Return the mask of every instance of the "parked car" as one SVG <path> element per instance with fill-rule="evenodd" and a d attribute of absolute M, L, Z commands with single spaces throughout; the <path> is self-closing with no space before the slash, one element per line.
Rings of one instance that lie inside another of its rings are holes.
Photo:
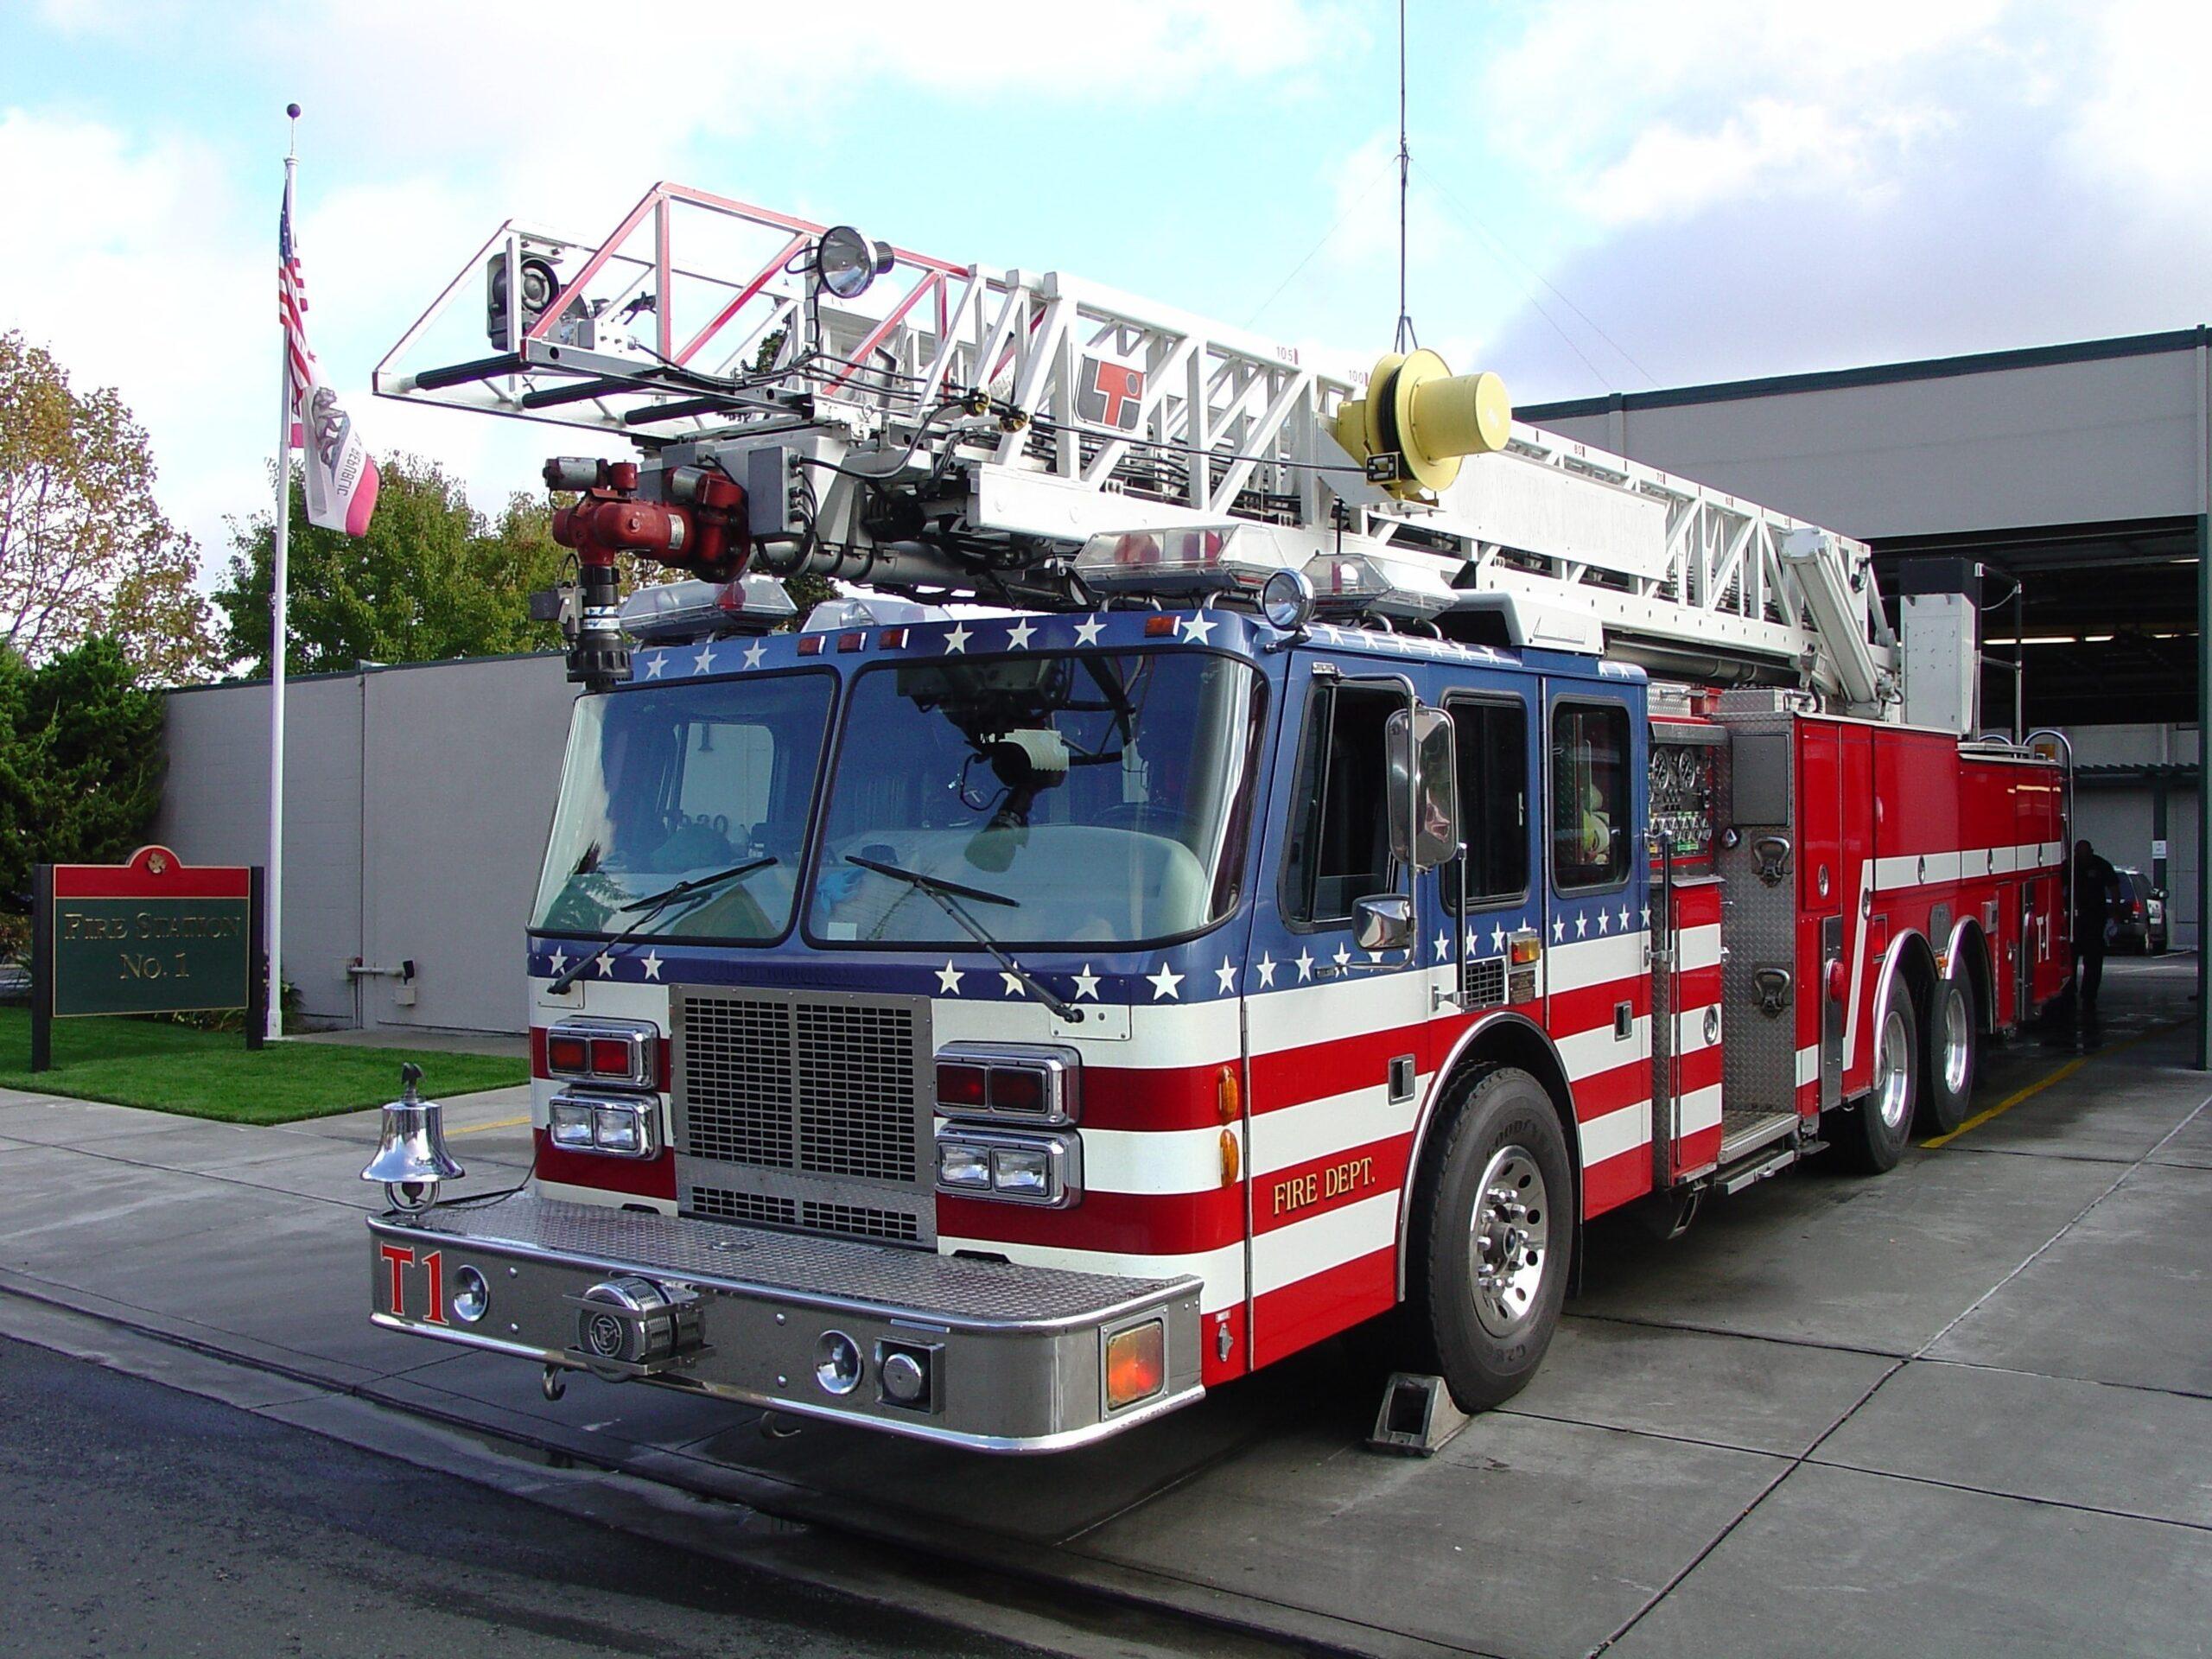
<path fill-rule="evenodd" d="M 2148 955 L 2162 954 L 2169 946 L 2164 892 L 2153 887 L 2140 869 L 2123 868 L 2116 870 L 2117 884 L 2107 925 L 2108 944 L 2114 949 L 2134 950 Z"/>

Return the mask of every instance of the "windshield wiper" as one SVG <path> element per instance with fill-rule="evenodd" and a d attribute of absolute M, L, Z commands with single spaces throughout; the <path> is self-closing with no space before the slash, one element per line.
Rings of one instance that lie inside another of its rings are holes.
<path fill-rule="evenodd" d="M 658 893 L 616 906 L 617 912 L 641 910 L 656 910 L 666 903 L 691 893 L 722 884 L 757 872 L 779 861 L 773 855 L 766 855 L 753 859 L 706 875 L 684 880 Z"/>
<path fill-rule="evenodd" d="M 680 882 L 667 889 L 615 907 L 614 914 L 635 910 L 642 912 L 636 920 L 566 969 L 548 984 L 549 995 L 563 992 L 590 966 L 643 931 L 667 906 L 757 872 L 779 861 L 773 855 L 757 858 L 709 874 Z"/>
<path fill-rule="evenodd" d="M 1082 1012 L 1052 991 L 1025 969 L 957 901 L 959 897 L 1011 907 L 1019 907 L 1020 901 L 1008 896 L 958 884 L 849 853 L 845 861 L 875 873 L 906 882 L 932 899 L 997 961 L 1002 969 L 1058 1018 L 1080 1025 Z"/>

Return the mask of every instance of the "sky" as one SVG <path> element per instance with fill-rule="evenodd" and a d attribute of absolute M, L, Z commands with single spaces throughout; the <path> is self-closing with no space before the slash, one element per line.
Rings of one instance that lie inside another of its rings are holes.
<path fill-rule="evenodd" d="M 80 388 L 116 386 L 152 435 L 160 505 L 220 564 L 228 520 L 266 507 L 279 365 L 273 252 L 289 100 L 301 103 L 298 222 L 315 349 L 373 450 L 435 456 L 493 510 L 565 442 L 560 430 L 370 397 L 374 365 L 497 224 L 512 215 L 593 239 L 664 177 L 883 237 L 955 262 L 1065 270 L 1288 341 L 1364 358 L 1388 347 L 1396 312 L 1397 7 L 1369 0 L 829 0 L 817 6 L 631 7 L 499 0 L 0 0 L 0 323 L 54 351 Z M 2169 0 L 1860 0 L 1851 7 L 1771 0 L 1408 0 L 1409 307 L 1421 339 L 1459 368 L 1497 370 L 1519 404 L 2190 326 L 2212 319 L 2212 10 Z"/>

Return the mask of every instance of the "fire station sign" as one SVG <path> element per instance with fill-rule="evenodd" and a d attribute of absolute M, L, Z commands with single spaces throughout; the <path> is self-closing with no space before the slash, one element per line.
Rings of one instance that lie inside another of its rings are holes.
<path fill-rule="evenodd" d="M 168 848 L 149 845 L 119 866 L 40 865 L 35 879 L 33 1071 L 50 1066 L 50 1020 L 56 1018 L 245 1008 L 249 1048 L 260 1046 L 264 988 L 259 867 L 188 867 Z"/>

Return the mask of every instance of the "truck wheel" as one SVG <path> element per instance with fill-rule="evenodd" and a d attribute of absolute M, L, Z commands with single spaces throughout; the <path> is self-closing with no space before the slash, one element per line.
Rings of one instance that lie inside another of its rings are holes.
<path fill-rule="evenodd" d="M 1978 1032 L 1974 996 L 1971 988 L 1962 978 L 1952 977 L 1940 982 L 1936 991 L 1924 1075 L 1920 1083 L 1920 1114 L 1923 1133 L 1940 1135 L 1955 1131 L 1967 1116 L 1978 1065 Z"/>
<path fill-rule="evenodd" d="M 1431 1196 L 1419 1223 L 1412 1316 L 1457 1404 L 1469 1412 L 1498 1405 L 1518 1392 L 1536 1370 L 1556 1326 L 1571 1265 L 1574 1233 L 1573 1175 L 1565 1137 L 1550 1096 L 1530 1073 L 1504 1066 L 1480 1075 L 1467 1093 L 1436 1156 Z"/>
<path fill-rule="evenodd" d="M 1868 1094 L 1839 1115 L 1834 1139 L 1842 1162 L 1855 1172 L 1871 1174 L 1886 1172 L 1896 1165 L 1906 1146 L 1914 1119 L 1922 1066 L 1916 1014 L 1909 989 L 1900 979 L 1876 1027 L 1873 1084 Z"/>

